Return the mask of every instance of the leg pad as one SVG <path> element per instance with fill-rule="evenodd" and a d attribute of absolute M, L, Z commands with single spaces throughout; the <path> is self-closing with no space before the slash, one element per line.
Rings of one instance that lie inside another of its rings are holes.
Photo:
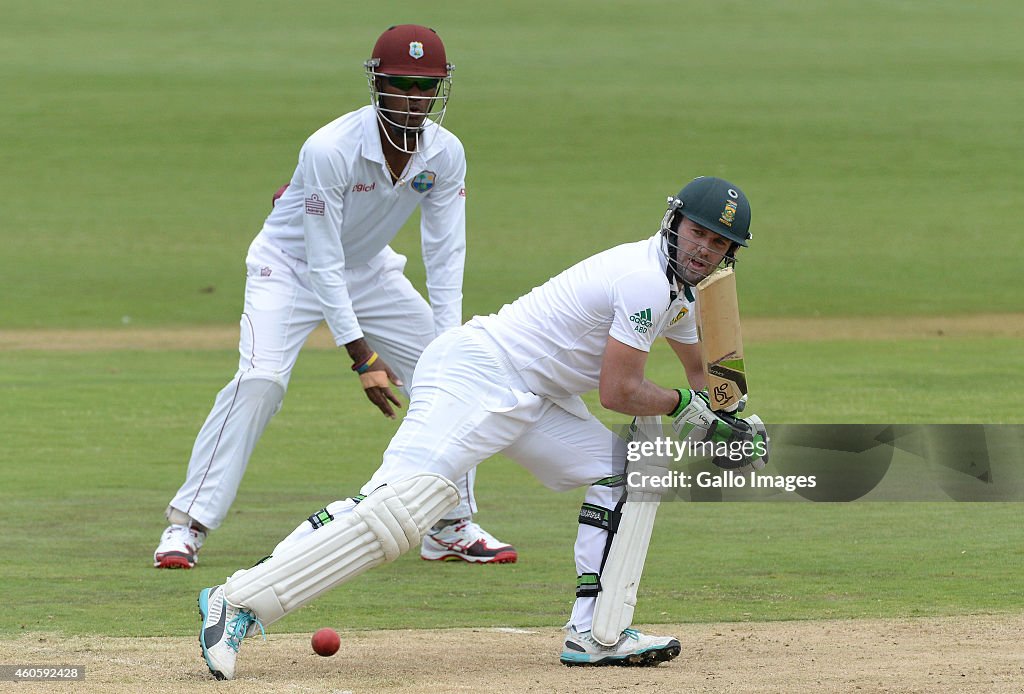
<path fill-rule="evenodd" d="M 623 630 L 631 624 L 637 599 L 637 592 L 642 574 L 660 500 L 660 494 L 629 490 L 619 512 L 616 526 L 611 527 L 610 543 L 600 572 L 597 598 L 594 607 L 592 637 L 603 646 L 614 646 L 621 637 Z M 653 441 L 662 435 L 661 417 L 636 417 L 630 431 L 633 440 Z"/>
<path fill-rule="evenodd" d="M 236 573 L 225 584 L 225 597 L 229 603 L 252 610 L 266 626 L 308 602 L 327 590 L 371 568 L 396 559 L 411 548 L 419 545 L 424 534 L 460 500 L 457 489 L 447 478 L 431 473 L 423 473 L 396 483 L 382 486 L 370 494 L 350 511 L 333 519 L 308 536 L 288 546 L 280 553 L 250 569 Z"/>

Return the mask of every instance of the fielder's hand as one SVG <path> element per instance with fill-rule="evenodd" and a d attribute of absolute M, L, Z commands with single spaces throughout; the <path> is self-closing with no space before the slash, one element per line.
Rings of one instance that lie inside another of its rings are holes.
<path fill-rule="evenodd" d="M 392 419 L 396 418 L 395 408 L 401 408 L 401 403 L 391 388 L 391 384 L 403 385 L 396 375 L 383 359 L 378 357 L 370 367 L 363 373 L 358 374 L 360 381 L 369 400 L 380 409 L 385 416 Z"/>
<path fill-rule="evenodd" d="M 767 463 L 769 455 L 769 442 L 766 429 L 759 416 L 751 415 L 743 420 L 725 412 L 711 411 L 706 394 L 698 391 L 682 390 L 683 401 L 673 419 L 672 426 L 679 439 L 708 443 L 712 462 L 721 468 L 734 470 L 763 468 Z"/>

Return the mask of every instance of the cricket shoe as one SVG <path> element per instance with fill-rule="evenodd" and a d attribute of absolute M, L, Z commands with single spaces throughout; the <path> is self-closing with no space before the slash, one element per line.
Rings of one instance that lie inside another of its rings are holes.
<path fill-rule="evenodd" d="M 154 567 L 169 569 L 177 568 L 190 569 L 198 563 L 198 553 L 206 537 L 206 532 L 191 526 L 172 524 L 166 528 L 154 553 Z"/>
<path fill-rule="evenodd" d="M 470 519 L 463 519 L 443 526 L 436 525 L 424 537 L 421 544 L 421 559 L 428 560 L 454 561 L 460 560 L 472 563 L 516 563 L 518 556 L 514 546 L 501 542 Z"/>
<path fill-rule="evenodd" d="M 681 653 L 680 641 L 672 637 L 659 637 L 645 635 L 634 629 L 629 628 L 624 630 L 616 644 L 610 647 L 602 645 L 593 638 L 591 631 L 577 632 L 575 627 L 570 627 L 560 658 L 562 664 L 569 666 L 653 666 L 673 659 Z"/>
<path fill-rule="evenodd" d="M 251 611 L 229 604 L 224 595 L 224 589 L 221 585 L 204 589 L 199 593 L 198 604 L 202 622 L 199 639 L 202 654 L 211 673 L 217 680 L 230 680 L 234 678 L 237 655 L 243 639 L 257 628 L 265 636 L 262 623 Z"/>

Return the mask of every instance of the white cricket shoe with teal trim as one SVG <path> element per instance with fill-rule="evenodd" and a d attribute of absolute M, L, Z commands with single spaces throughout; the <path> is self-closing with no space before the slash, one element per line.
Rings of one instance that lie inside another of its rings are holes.
<path fill-rule="evenodd" d="M 219 680 L 230 680 L 234 678 L 236 660 L 242 641 L 250 631 L 258 628 L 263 633 L 263 625 L 252 612 L 232 605 L 225 599 L 223 585 L 204 589 L 199 593 L 198 602 L 202 623 L 199 639 L 203 656 L 211 673 Z"/>
<path fill-rule="evenodd" d="M 591 631 L 577 632 L 575 627 L 569 627 L 560 660 L 565 666 L 653 666 L 673 659 L 679 655 L 681 650 L 680 642 L 673 637 L 663 637 L 649 636 L 630 628 L 624 630 L 616 644 L 610 647 L 602 645 L 593 638 Z"/>

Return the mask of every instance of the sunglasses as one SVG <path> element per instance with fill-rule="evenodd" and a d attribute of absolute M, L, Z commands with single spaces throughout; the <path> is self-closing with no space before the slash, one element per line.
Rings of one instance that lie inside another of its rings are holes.
<path fill-rule="evenodd" d="M 395 88 L 404 91 L 409 91 L 415 86 L 424 92 L 434 90 L 438 85 L 441 80 L 437 78 L 421 77 L 393 76 L 387 76 L 387 80 L 390 85 Z"/>

